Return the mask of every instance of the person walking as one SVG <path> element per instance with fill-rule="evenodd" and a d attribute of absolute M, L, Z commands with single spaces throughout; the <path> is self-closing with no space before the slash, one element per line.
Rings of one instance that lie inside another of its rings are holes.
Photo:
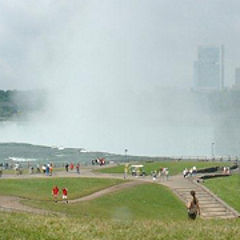
<path fill-rule="evenodd" d="M 188 217 L 193 220 L 195 220 L 197 216 L 198 213 L 200 217 L 200 209 L 198 199 L 196 197 L 196 192 L 192 190 L 190 193 L 191 197 L 192 195 L 192 200 L 188 202 L 187 206 L 188 212 Z"/>
<path fill-rule="evenodd" d="M 49 176 L 52 176 L 53 172 L 53 165 L 54 164 L 50 163 L 49 168 Z"/>
<path fill-rule="evenodd" d="M 52 194 L 55 204 L 57 202 L 57 198 L 59 193 L 59 188 L 55 185 L 52 190 Z"/>
<path fill-rule="evenodd" d="M 65 171 L 68 172 L 69 164 L 67 162 L 65 166 Z"/>
<path fill-rule="evenodd" d="M 77 163 L 76 168 L 77 173 L 80 174 L 80 165 L 81 164 Z"/>
<path fill-rule="evenodd" d="M 66 203 L 68 203 L 68 195 L 67 197 L 68 193 L 68 189 L 64 187 L 62 190 L 62 199 L 65 200 Z"/>
<path fill-rule="evenodd" d="M 124 171 L 124 179 L 126 179 L 128 175 L 128 164 L 125 164 Z"/>
<path fill-rule="evenodd" d="M 2 177 L 3 171 L 3 164 L 0 164 L 0 177 Z"/>

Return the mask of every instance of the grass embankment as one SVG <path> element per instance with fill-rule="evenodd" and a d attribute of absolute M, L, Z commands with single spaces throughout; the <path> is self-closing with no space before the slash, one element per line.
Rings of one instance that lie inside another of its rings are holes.
<path fill-rule="evenodd" d="M 149 175 L 153 170 L 157 170 L 161 168 L 169 168 L 169 174 L 171 175 L 175 175 L 182 172 L 184 168 L 188 168 L 189 169 L 196 165 L 197 169 L 212 167 L 221 166 L 228 166 L 232 164 L 229 162 L 210 162 L 190 161 L 161 161 L 163 162 L 143 163 L 138 163 L 140 164 L 144 164 L 144 168 L 147 174 Z M 125 164 L 114 167 L 101 169 L 95 171 L 99 171 L 103 173 L 122 173 L 123 175 L 124 169 L 124 165 Z"/>
<path fill-rule="evenodd" d="M 137 239 L 152 240 L 168 239 L 175 240 L 188 240 L 192 239 L 205 240 L 225 240 L 227 239 L 236 240 L 240 239 L 240 220 L 230 220 L 226 221 L 220 220 L 213 220 L 203 221 L 198 219 L 194 222 L 186 220 L 180 222 L 168 221 L 154 221 L 150 220 L 125 222 L 119 221 L 107 220 L 103 221 L 100 219 L 95 218 L 91 219 L 85 218 L 80 219 L 64 217 L 51 217 L 17 213 L 0 213 L 0 239 L 3 240 L 7 239 L 30 240 L 42 239 L 51 240 L 70 240 L 74 239 L 83 240 L 89 239 L 94 240 L 139 240 Z"/>
<path fill-rule="evenodd" d="M 37 200 L 50 200 L 52 196 L 51 197 L 52 186 L 57 185 L 61 191 L 62 187 L 67 187 L 69 191 L 69 199 L 73 199 L 81 197 L 116 184 L 123 182 L 123 180 L 113 179 L 88 178 L 48 178 L 44 179 L 40 178 L 36 178 L 32 179 L 1 179 L 0 184 L 0 195 L 6 195 L 17 196 L 30 199 Z"/>
<path fill-rule="evenodd" d="M 235 209 L 240 212 L 240 174 L 236 174 L 229 177 L 218 178 L 205 180 L 205 186 L 207 187 L 218 196 Z"/>
<path fill-rule="evenodd" d="M 57 204 L 52 202 L 34 201 L 27 201 L 26 204 L 40 208 L 62 212 L 75 217 L 89 217 L 93 218 L 95 217 L 105 219 L 121 219 L 125 221 L 128 220 L 147 219 L 174 220 L 176 221 L 186 219 L 186 210 L 184 205 L 170 190 L 163 186 L 156 184 L 143 184 L 120 191 L 108 194 L 93 200 L 72 204 Z"/>
<path fill-rule="evenodd" d="M 35 207 L 65 213 L 70 216 L 79 217 L 94 217 L 106 219 L 122 219 L 126 220 L 139 219 L 170 219 L 180 220 L 186 218 L 186 212 L 184 204 L 166 187 L 156 184 L 145 184 L 139 185 L 126 189 L 120 191 L 107 194 L 93 200 L 71 204 L 54 203 L 51 199 L 51 192 L 52 186 L 56 184 L 60 188 L 66 186 L 69 190 L 69 198 L 72 199 L 78 198 L 107 187 L 123 182 L 123 180 L 111 179 L 72 178 L 49 178 L 45 179 L 2 179 L 0 182 L 0 195 L 11 195 L 26 198 L 22 203 Z"/>

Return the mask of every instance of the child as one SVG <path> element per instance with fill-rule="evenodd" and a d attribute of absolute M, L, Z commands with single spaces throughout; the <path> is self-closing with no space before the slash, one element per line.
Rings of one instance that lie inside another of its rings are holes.
<path fill-rule="evenodd" d="M 55 203 L 57 202 L 57 198 L 58 196 L 59 190 L 57 186 L 55 186 L 54 188 L 53 186 L 52 193 Z"/>
<path fill-rule="evenodd" d="M 66 201 L 66 203 L 68 203 L 68 199 L 67 195 L 68 193 L 68 189 L 67 188 L 63 188 L 62 191 L 62 199 Z"/>

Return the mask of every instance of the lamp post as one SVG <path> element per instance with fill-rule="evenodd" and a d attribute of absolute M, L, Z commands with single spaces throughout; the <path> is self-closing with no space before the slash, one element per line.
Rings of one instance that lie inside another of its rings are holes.
<path fill-rule="evenodd" d="M 211 144 L 211 148 L 212 160 L 214 160 L 215 154 L 214 153 L 214 149 L 215 143 L 213 141 Z"/>
<path fill-rule="evenodd" d="M 128 158 L 127 160 L 127 155 L 128 149 L 126 149 L 124 150 L 125 154 L 125 160 L 127 163 Z"/>

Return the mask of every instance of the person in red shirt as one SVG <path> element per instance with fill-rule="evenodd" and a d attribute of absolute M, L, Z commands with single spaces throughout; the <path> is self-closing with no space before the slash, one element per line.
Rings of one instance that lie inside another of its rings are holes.
<path fill-rule="evenodd" d="M 56 186 L 54 186 L 52 190 L 52 195 L 55 202 L 57 202 L 57 198 L 59 193 L 59 188 Z"/>
<path fill-rule="evenodd" d="M 67 188 L 63 188 L 62 191 L 62 199 L 65 200 L 66 203 L 68 203 L 68 195 L 67 197 L 68 193 L 68 189 Z"/>

